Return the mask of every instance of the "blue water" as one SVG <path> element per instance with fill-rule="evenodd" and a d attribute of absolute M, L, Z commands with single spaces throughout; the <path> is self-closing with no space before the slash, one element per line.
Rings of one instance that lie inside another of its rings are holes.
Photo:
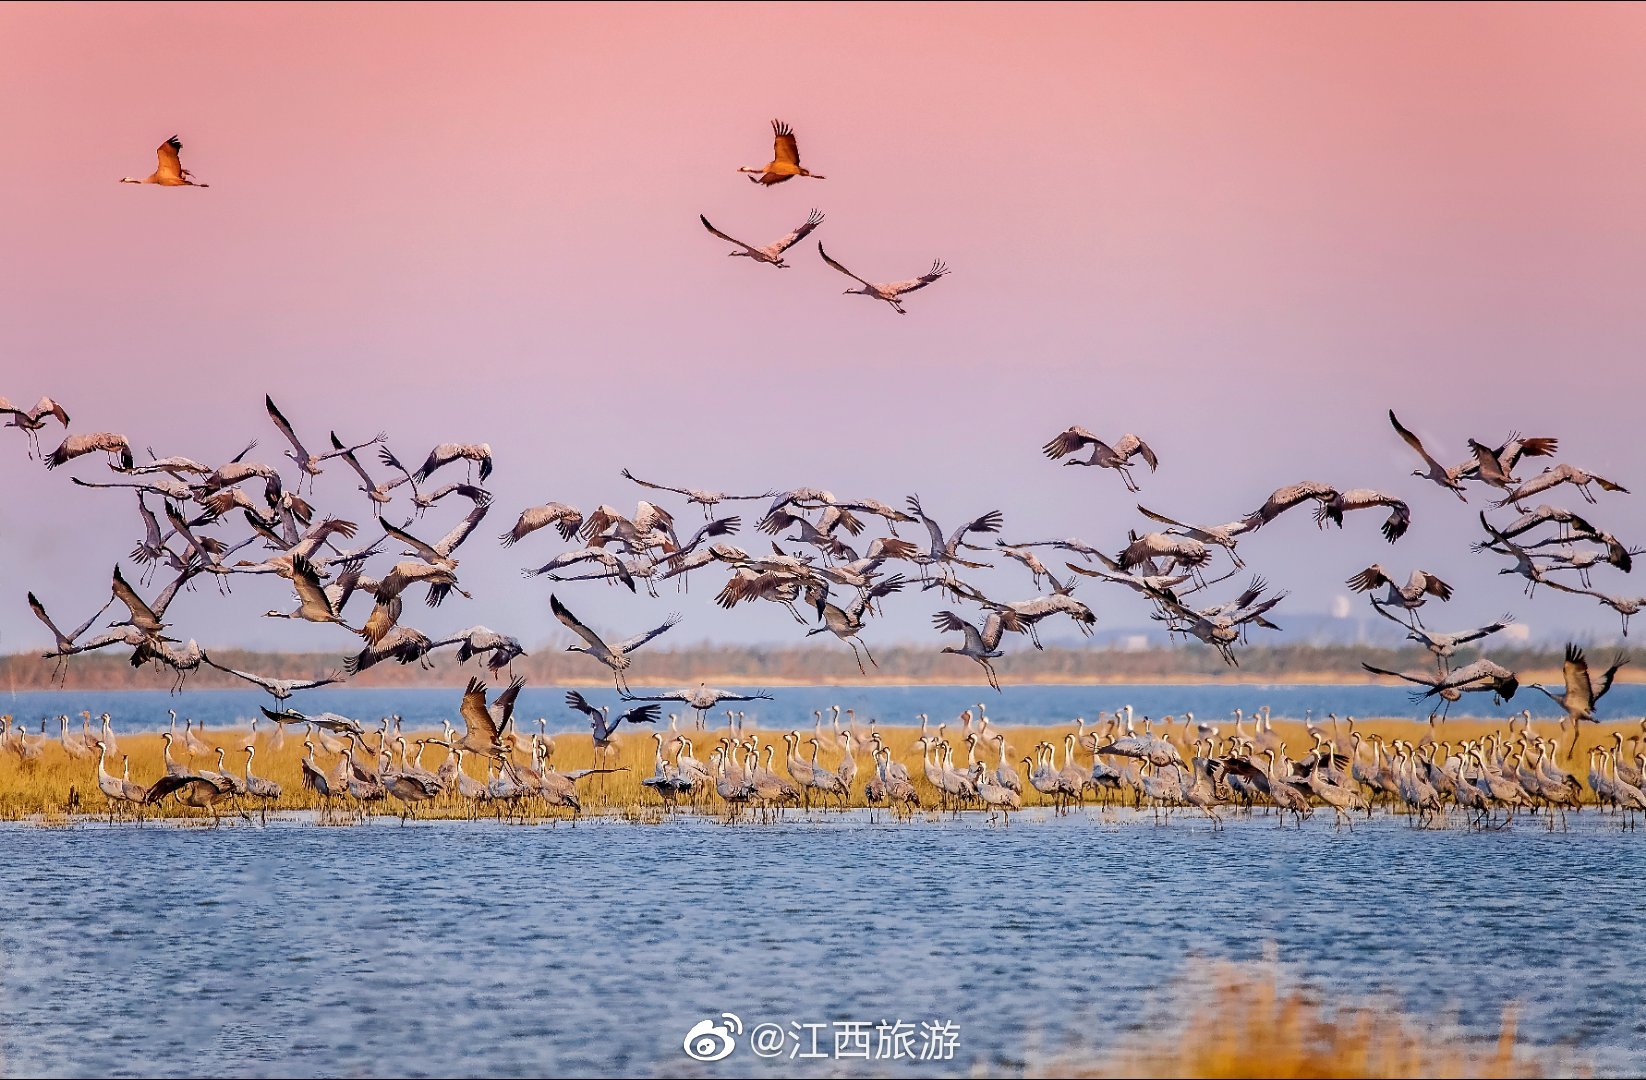
<path fill-rule="evenodd" d="M 1002 694 L 974 686 L 787 687 L 772 689 L 773 700 L 723 706 L 745 709 L 748 722 L 769 730 L 811 725 L 814 711 L 836 704 L 886 725 L 913 724 L 918 713 L 927 712 L 935 725 L 983 702 L 992 721 L 1008 725 L 1062 722 L 1131 703 L 1138 717 L 1181 716 L 1186 709 L 1207 723 L 1228 719 L 1236 706 L 1248 712 L 1267 704 L 1276 718 L 1302 718 L 1311 709 L 1314 716 L 1401 717 L 1427 719 L 1429 708 L 1414 704 L 1402 688 L 1368 684 L 1180 685 L 1011 686 Z M 244 727 L 261 705 L 275 705 L 271 696 L 255 689 L 187 691 L 174 696 L 158 691 L 31 691 L 0 694 L 0 709 L 34 726 L 42 716 L 110 711 L 117 730 L 159 729 L 168 723 L 168 707 L 211 726 Z M 461 691 L 437 689 L 338 689 L 328 687 L 295 695 L 289 705 L 309 713 L 331 711 L 369 722 L 396 712 L 413 728 L 438 727 L 441 718 L 456 720 Z M 563 689 L 527 686 L 519 700 L 516 716 L 532 724 L 543 715 L 550 730 L 583 730 L 588 721 L 565 706 Z M 1552 718 L 1564 715 L 1547 697 L 1524 687 L 1511 704 L 1493 709 L 1489 695 L 1470 694 L 1450 715 L 1507 718 L 1528 707 L 1536 717 Z M 1601 704 L 1600 719 L 1632 719 L 1646 715 L 1646 684 L 1618 684 Z M 616 691 L 584 688 L 582 692 L 595 704 L 619 705 Z M 690 715 L 679 703 L 665 703 L 663 711 Z"/>
<path fill-rule="evenodd" d="M 1469 1033 L 1495 1033 L 1504 1002 L 1519 1001 L 1521 1037 L 1540 1047 L 1572 1046 L 1602 1076 L 1646 1070 L 1646 990 L 1637 886 L 1646 870 L 1646 839 L 1586 812 L 1561 834 L 1527 823 L 1505 832 L 1419 831 L 1386 816 L 1337 833 L 1318 820 L 1284 831 L 1260 815 L 1218 831 L 1185 816 L 1157 828 L 1144 816 L 1085 813 L 1058 820 L 1025 813 L 1003 829 L 976 817 L 873 823 L 861 812 L 754 827 L 683 816 L 655 826 L 602 820 L 558 827 L 459 822 L 320 828 L 292 822 L 214 829 L 2 826 L 7 904 L 0 922 L 0 1060 L 7 1075 L 810 1075 L 1017 1073 L 1071 1041 L 1103 1049 L 1123 1031 L 1160 1018 L 1150 996 L 1187 970 L 1189 956 L 1257 959 L 1271 944 L 1284 971 L 1332 997 L 1384 994 L 1421 1017 L 1453 1011 Z M 763 1062 L 742 1046 L 715 1066 L 688 1062 L 681 1043 L 690 1026 L 728 1010 L 755 1024 L 952 1020 L 960 1029 L 953 1063 Z M 1193 1017 L 1193 987 L 1175 1015 Z"/>

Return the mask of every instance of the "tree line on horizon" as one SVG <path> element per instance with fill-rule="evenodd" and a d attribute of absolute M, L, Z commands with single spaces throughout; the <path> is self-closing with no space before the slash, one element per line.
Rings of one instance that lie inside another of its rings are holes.
<path fill-rule="evenodd" d="M 1191 678 L 1228 682 L 1259 675 L 1276 681 L 1326 675 L 1354 682 L 1371 681 L 1361 663 L 1406 670 L 1432 669 L 1434 659 L 1421 647 L 1381 648 L 1345 644 L 1252 646 L 1242 653 L 1239 668 L 1228 668 L 1214 653 L 1183 647 L 1117 648 L 1047 646 L 1046 650 L 1015 653 L 998 661 L 1003 683 L 1104 680 L 1134 682 Z M 850 655 L 812 646 L 704 645 L 652 652 L 632 677 L 636 684 L 694 685 L 700 680 L 737 683 L 798 682 L 873 684 L 899 681 L 967 683 L 971 675 L 967 660 L 913 645 L 890 646 L 876 654 L 881 662 L 875 678 L 863 679 Z M 170 674 L 130 666 L 122 657 L 85 655 L 68 670 L 63 689 L 104 690 L 168 689 Z M 275 678 L 319 678 L 337 670 L 339 659 L 332 653 L 214 650 L 213 658 L 226 666 L 258 671 Z M 511 670 L 534 684 L 604 684 L 576 655 L 556 646 L 515 658 Z M 361 674 L 350 683 L 364 687 L 450 687 L 457 663 L 441 658 L 428 667 L 384 665 Z M 54 663 L 34 653 L 0 655 L 0 690 L 54 690 Z M 1558 647 L 1531 647 L 1498 651 L 1499 660 L 1523 671 L 1559 671 L 1563 657 Z M 188 678 L 186 686 L 197 689 L 244 688 L 238 678 L 204 667 Z M 1476 654 L 1460 649 L 1459 660 Z"/>

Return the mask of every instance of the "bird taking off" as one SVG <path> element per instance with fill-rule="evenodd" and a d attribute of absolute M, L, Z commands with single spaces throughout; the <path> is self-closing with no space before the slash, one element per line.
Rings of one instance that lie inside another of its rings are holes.
<path fill-rule="evenodd" d="M 193 186 L 203 188 L 211 186 L 192 179 L 193 174 L 181 166 L 180 155 L 182 144 L 175 134 L 157 148 L 158 165 L 156 171 L 142 179 L 124 177 L 118 182 L 134 184 L 151 184 L 163 186 Z"/>
<path fill-rule="evenodd" d="M 797 142 L 792 129 L 788 124 L 774 119 L 771 123 L 775 138 L 774 145 L 774 159 L 763 167 L 740 167 L 737 172 L 753 174 L 750 178 L 751 182 L 768 186 L 784 182 L 795 176 L 802 176 L 818 179 L 825 179 L 821 174 L 814 174 L 801 166 Z"/>

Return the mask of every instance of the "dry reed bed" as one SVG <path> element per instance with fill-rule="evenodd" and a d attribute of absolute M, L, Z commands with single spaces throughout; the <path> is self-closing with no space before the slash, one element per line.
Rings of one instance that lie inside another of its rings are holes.
<path fill-rule="evenodd" d="M 20 763 L 15 753 L 0 753 L 0 820 L 63 816 L 77 797 L 80 812 L 105 813 L 107 804 L 97 786 L 96 758 L 74 759 L 54 738 L 36 762 Z M 578 786 L 585 813 L 609 813 L 651 818 L 661 801 L 640 782 L 653 774 L 656 744 L 645 727 L 620 734 L 612 764 L 628 771 L 583 779 Z M 254 771 L 278 782 L 284 791 L 273 810 L 320 810 L 322 802 L 302 785 L 299 766 L 303 753 L 301 728 L 288 731 L 283 749 L 273 750 L 269 731 L 259 730 Z M 162 739 L 156 733 L 122 734 L 115 720 L 118 756 L 110 758 L 109 771 L 118 776 L 124 756 L 134 781 L 148 785 L 164 774 Z M 935 807 L 939 799 L 921 775 L 917 727 L 876 727 L 895 759 L 908 765 L 924 805 Z M 1024 774 L 1020 758 L 1033 755 L 1034 744 L 1046 739 L 1062 748 L 1074 725 L 991 727 L 1007 736 L 1008 759 Z M 586 733 L 564 732 L 553 735 L 555 768 L 568 771 L 594 766 L 592 742 Z M 1583 783 L 1587 770 L 1585 752 L 1589 746 L 1608 745 L 1617 725 L 1583 725 L 1575 757 L 1561 763 Z M 1505 730 L 1504 725 L 1488 720 L 1459 719 L 1440 724 L 1437 737 L 1454 743 Z M 246 730 L 206 729 L 207 742 L 226 749 L 226 771 L 243 772 Z M 1355 720 L 1356 731 L 1417 740 L 1427 727 L 1407 720 Z M 1273 725 L 1295 757 L 1313 745 L 1301 722 L 1275 720 Z M 723 726 L 699 732 L 682 730 L 692 740 L 695 755 L 706 762 L 717 740 L 727 733 Z M 783 731 L 750 729 L 744 733 L 776 748 L 774 767 L 785 775 Z M 418 816 L 467 817 L 474 809 L 443 800 L 418 809 Z M 864 807 L 863 784 L 873 771 L 868 753 L 856 754 L 859 770 L 849 806 Z M 819 763 L 831 769 L 841 760 L 841 747 L 827 726 Z M 147 809 L 148 816 L 197 817 L 203 813 L 167 802 Z M 955 745 L 957 767 L 965 764 L 964 736 L 958 724 L 948 724 L 945 735 Z M 723 805 L 711 791 L 694 805 L 713 814 L 723 812 Z M 445 758 L 444 747 L 430 746 L 423 765 L 432 770 Z M 998 763 L 998 749 L 979 747 L 978 757 L 992 768 Z M 1025 784 L 1024 805 L 1038 805 L 1042 797 Z M 483 780 L 479 761 L 466 757 L 465 770 Z M 337 760 L 316 749 L 322 771 L 329 771 Z M 215 759 L 195 759 L 193 766 L 216 769 Z M 1557 734 L 1553 724 L 1538 724 L 1536 729 L 1550 736 Z M 378 804 L 381 813 L 399 812 L 397 803 Z M 1091 755 L 1081 751 L 1076 763 L 1089 769 Z M 804 740 L 814 736 L 812 727 L 800 729 Z M 1632 724 L 1622 727 L 1626 737 L 1636 731 Z M 802 742 L 802 756 L 810 757 L 810 747 Z M 439 737 L 438 731 L 415 735 Z"/>

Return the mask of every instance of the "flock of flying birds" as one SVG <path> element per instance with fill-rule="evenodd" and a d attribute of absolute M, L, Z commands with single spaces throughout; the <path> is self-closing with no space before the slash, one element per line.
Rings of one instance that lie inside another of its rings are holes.
<path fill-rule="evenodd" d="M 566 548 L 522 572 L 562 583 L 600 581 L 657 597 L 663 584 L 718 574 L 715 601 L 726 610 L 766 602 L 783 606 L 807 636 L 829 634 L 851 649 L 861 673 L 876 663 L 864 635 L 889 599 L 915 585 L 946 602 L 931 618 L 938 632 L 960 635 L 940 651 L 970 658 L 998 692 L 995 668 L 1007 634 L 1022 634 L 1038 649 L 1042 624 L 1064 620 L 1089 636 L 1098 616 L 1075 589 L 1086 578 L 1143 596 L 1172 635 L 1212 646 L 1231 665 L 1252 628 L 1279 630 L 1271 617 L 1284 597 L 1258 575 L 1216 603 L 1202 597 L 1243 570 L 1240 542 L 1295 507 L 1313 503 L 1316 526 L 1343 528 L 1354 511 L 1387 513 L 1380 530 L 1392 545 L 1413 523 L 1408 503 L 1384 492 L 1308 481 L 1277 489 L 1253 510 L 1222 524 L 1195 524 L 1137 505 L 1155 527 L 1103 548 L 1076 538 L 1007 542 L 999 509 L 940 523 L 916 494 L 894 504 L 810 487 L 738 495 L 651 482 L 623 469 L 621 477 L 645 491 L 631 515 L 604 503 L 588 514 L 561 501 L 529 507 L 497 538 L 503 548 L 555 534 Z M 524 652 L 518 637 L 478 625 L 433 635 L 406 620 L 405 592 L 421 587 L 426 607 L 438 610 L 454 592 L 466 599 L 458 554 L 492 510 L 490 445 L 442 442 L 413 471 L 390 449 L 384 432 L 352 443 L 330 431 L 325 452 L 314 453 L 270 396 L 266 414 L 284 444 L 282 469 L 255 459 L 256 439 L 224 462 L 155 454 L 140 462 L 122 433 L 70 431 L 49 455 L 38 440 L 49 422 L 70 428 L 68 411 L 48 397 L 25 411 L 0 397 L 0 414 L 26 436 L 28 453 L 52 470 L 101 453 L 115 478 L 71 477 L 81 487 L 125 490 L 136 503 L 135 583 L 117 563 L 104 605 L 72 630 L 63 631 L 33 591 L 27 603 L 52 634 L 59 667 L 76 654 L 117 647 L 130 650 L 131 664 L 170 668 L 177 686 L 202 665 L 220 667 L 196 640 L 179 641 L 169 609 L 181 592 L 209 579 L 225 594 L 238 582 L 274 577 L 291 589 L 295 606 L 270 609 L 265 617 L 333 624 L 358 640 L 332 677 L 295 681 L 222 668 L 268 691 L 283 706 L 294 693 L 340 681 L 388 661 L 426 664 L 436 651 L 454 646 L 460 664 L 480 657 L 495 677 Z M 1565 463 L 1520 478 L 1525 459 L 1553 457 L 1557 439 L 1512 437 L 1493 447 L 1470 439 L 1471 459 L 1444 468 L 1391 411 L 1390 423 L 1424 463 L 1415 473 L 1467 500 L 1471 488 L 1498 490 L 1492 510 L 1518 510 L 1516 518 L 1495 523 L 1481 510 L 1478 552 L 1508 557 L 1500 573 L 1521 575 L 1528 597 L 1540 585 L 1597 599 L 1627 618 L 1645 602 L 1592 589 L 1591 574 L 1630 571 L 1635 550 L 1573 510 L 1528 501 L 1564 485 L 1593 503 L 1593 489 L 1623 493 L 1621 485 Z M 1442 710 L 1471 691 L 1512 699 L 1520 684 L 1515 672 L 1487 658 L 1452 667 L 1458 649 L 1490 638 L 1513 619 L 1448 634 L 1428 630 L 1419 612 L 1431 600 L 1449 600 L 1453 590 L 1434 573 L 1414 568 L 1404 580 L 1375 563 L 1347 581 L 1435 656 L 1432 671 L 1368 670 L 1417 685 Z M 703 685 L 662 695 L 635 695 L 627 679 L 636 653 L 680 622 L 678 613 L 632 635 L 595 630 L 552 593 L 548 609 L 577 639 L 569 648 L 606 667 L 622 698 L 680 702 L 699 712 L 745 697 Z M 1114 472 L 1129 491 L 1139 491 L 1133 467 L 1159 468 L 1155 450 L 1130 432 L 1110 443 L 1076 425 L 1044 444 L 1048 459 Z M 1576 720 L 1590 720 L 1624 658 L 1593 680 L 1580 650 L 1568 650 L 1563 693 L 1546 692 Z M 323 513 L 313 505 L 315 477 L 332 461 L 356 474 L 363 510 L 375 517 L 375 535 L 365 544 L 355 511 Z M 991 554 L 1022 567 L 1034 592 L 1022 599 L 1003 599 L 977 586 L 969 571 L 995 566 Z M 702 511 L 704 524 L 688 530 L 654 493 L 682 498 Z M 756 543 L 733 544 L 744 517 L 720 512 L 735 503 L 754 503 Z M 437 539 L 421 522 L 455 504 L 462 512 Z M 156 595 L 140 593 L 163 568 L 170 580 Z M 118 602 L 126 616 L 94 631 L 93 626 Z M 597 732 L 606 720 L 589 709 Z"/>
<path fill-rule="evenodd" d="M 807 487 L 740 495 L 653 483 L 624 470 L 621 476 L 646 491 L 632 515 L 605 503 L 588 514 L 559 501 L 526 508 L 498 539 L 507 548 L 549 530 L 568 546 L 523 573 L 560 582 L 602 581 L 657 596 L 660 584 L 720 573 L 716 602 L 725 609 L 766 602 L 782 605 L 808 635 L 831 635 L 851 649 L 861 673 L 876 662 L 863 635 L 888 600 L 915 585 L 946 602 L 932 617 L 937 631 L 960 636 L 941 650 L 974 661 L 994 689 L 1006 634 L 1022 634 L 1038 649 L 1042 624 L 1064 620 L 1089 636 L 1098 616 L 1075 592 L 1081 578 L 1128 590 L 1146 599 L 1172 635 L 1214 647 L 1229 665 L 1253 628 L 1279 630 L 1271 616 L 1284 597 L 1259 575 L 1216 603 L 1203 596 L 1245 568 L 1238 544 L 1295 507 L 1312 504 L 1316 526 L 1343 528 L 1354 511 L 1377 510 L 1383 536 L 1393 545 L 1413 524 L 1409 503 L 1383 491 L 1307 481 L 1275 490 L 1256 508 L 1221 524 L 1198 524 L 1137 505 L 1148 525 L 1105 549 L 1076 538 L 1007 542 L 1000 510 L 938 519 L 915 494 L 897 504 Z M 114 647 L 129 649 L 131 664 L 170 668 L 177 686 L 202 665 L 219 666 L 196 640 L 180 641 L 168 610 L 181 591 L 209 579 L 225 594 L 238 582 L 274 576 L 290 586 L 296 606 L 266 611 L 266 617 L 332 624 L 358 639 L 336 674 L 299 682 L 223 668 L 271 693 L 287 721 L 301 717 L 285 704 L 296 693 L 350 677 L 387 661 L 428 664 L 435 651 L 455 646 L 460 664 L 479 657 L 495 677 L 524 651 L 518 638 L 480 625 L 432 635 L 405 621 L 404 593 L 421 587 L 427 608 L 439 609 L 454 592 L 465 598 L 458 553 L 491 511 L 492 450 L 486 443 L 441 443 L 413 471 L 388 446 L 386 433 L 351 442 L 330 431 L 325 450 L 314 452 L 269 396 L 267 416 L 285 444 L 281 468 L 255 459 L 256 438 L 229 459 L 202 462 L 180 455 L 135 457 L 130 440 L 118 432 L 70 432 L 69 412 L 48 396 L 27 410 L 0 398 L 0 414 L 26 437 L 28 453 L 54 469 L 100 453 L 117 479 L 71 478 L 80 487 L 125 489 L 136 502 L 135 584 L 117 563 L 108 601 L 85 621 L 65 633 L 32 591 L 28 605 L 54 636 L 53 659 Z M 1556 455 L 1558 439 L 1512 436 L 1495 446 L 1470 439 L 1467 459 L 1445 467 L 1391 411 L 1390 424 L 1422 462 L 1413 473 L 1468 501 L 1471 490 L 1495 489 L 1490 511 L 1516 511 L 1511 521 L 1476 514 L 1484 536 L 1474 550 L 1508 559 L 1500 573 L 1523 577 L 1528 599 L 1539 586 L 1594 598 L 1628 621 L 1646 601 L 1593 589 L 1595 572 L 1629 572 L 1638 551 L 1573 510 L 1531 500 L 1567 488 L 1594 505 L 1595 491 L 1626 492 L 1620 484 L 1564 462 L 1528 473 L 1528 463 Z M 1414 684 L 1441 709 L 1473 691 L 1510 699 L 1520 686 L 1515 673 L 1487 658 L 1452 667 L 1457 649 L 1488 639 L 1512 620 L 1446 634 L 1429 631 L 1418 613 L 1430 599 L 1450 600 L 1451 586 L 1423 568 L 1400 576 L 1375 563 L 1347 581 L 1435 656 L 1433 671 L 1371 671 Z M 1140 491 L 1133 469 L 1160 467 L 1156 451 L 1133 433 L 1109 442 L 1075 425 L 1044 444 L 1047 459 L 1116 473 L 1129 492 Z M 569 648 L 607 667 L 619 694 L 634 699 L 627 677 L 636 653 L 679 622 L 678 614 L 636 634 L 594 630 L 553 594 L 549 611 L 579 640 Z M 315 477 L 332 461 L 353 472 L 377 530 L 366 544 L 355 511 L 320 512 L 313 504 Z M 1592 680 L 1583 655 L 1569 649 L 1563 693 L 1547 692 L 1575 719 L 1588 720 L 1622 662 Z M 793 130 L 774 120 L 775 158 L 764 167 L 740 169 L 765 186 L 816 175 L 802 166 Z M 1034 591 L 1024 599 L 1003 600 L 967 580 L 970 571 L 995 565 L 990 554 L 1022 566 Z M 159 147 L 156 173 L 128 183 L 204 187 L 180 164 L 181 143 L 174 136 Z M 773 245 L 731 252 L 783 268 L 783 254 L 823 220 L 815 211 L 798 230 Z M 679 701 L 701 713 L 739 695 L 703 685 L 648 699 Z M 942 276 L 937 264 L 918 280 L 857 288 L 902 310 L 900 297 Z M 687 530 L 653 493 L 680 497 L 703 511 L 703 525 Z M 744 516 L 716 514 L 736 503 L 752 503 L 754 543 L 733 544 Z M 464 510 L 438 539 L 421 521 L 454 505 Z M 40 435 L 53 421 L 68 432 L 52 453 L 43 453 Z M 578 698 L 599 734 L 610 715 Z M 170 582 L 147 598 L 140 592 L 163 567 Z M 116 602 L 127 616 L 92 629 Z M 630 710 L 636 723 L 656 714 Z"/>
<path fill-rule="evenodd" d="M 846 294 L 864 295 L 885 302 L 898 314 L 907 314 L 901 302 L 903 297 L 929 285 L 950 272 L 942 260 L 934 260 L 929 270 L 915 278 L 878 284 L 860 277 L 827 253 L 820 242 L 818 246 L 819 255 L 828 266 L 857 282 L 858 287 L 845 290 Z M 796 177 L 826 179 L 801 165 L 797 139 L 791 127 L 779 119 L 771 122 L 774 139 L 773 159 L 763 167 L 740 167 L 737 172 L 749 174 L 750 181 L 768 188 Z M 716 228 L 705 215 L 699 215 L 701 223 L 711 234 L 739 248 L 728 254 L 734 257 L 744 257 L 781 269 L 791 268 L 783 256 L 788 250 L 811 234 L 824 220 L 824 215 L 814 207 L 800 226 L 780 239 L 763 246 L 751 245 Z M 144 178 L 123 177 L 120 183 L 147 184 L 171 187 L 210 187 L 192 178 L 193 174 L 182 166 L 180 156 L 182 144 L 175 134 L 157 148 L 158 163 L 155 172 Z"/>

